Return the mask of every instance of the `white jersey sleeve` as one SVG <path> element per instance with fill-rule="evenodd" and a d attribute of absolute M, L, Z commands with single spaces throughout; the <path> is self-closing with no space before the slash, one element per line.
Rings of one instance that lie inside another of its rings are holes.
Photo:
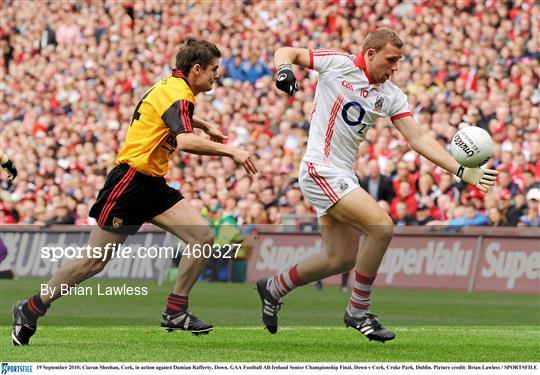
<path fill-rule="evenodd" d="M 391 102 L 392 104 L 389 109 L 388 116 L 393 121 L 402 117 L 412 116 L 408 104 L 407 96 L 396 86 L 392 84 L 395 88 L 396 94 Z"/>
<path fill-rule="evenodd" d="M 324 75 L 336 70 L 338 71 L 349 68 L 352 60 L 354 60 L 354 56 L 350 55 L 346 53 L 326 49 L 312 50 L 310 48 L 309 52 L 310 60 L 310 64 L 309 69 L 317 71 L 320 75 Z"/>

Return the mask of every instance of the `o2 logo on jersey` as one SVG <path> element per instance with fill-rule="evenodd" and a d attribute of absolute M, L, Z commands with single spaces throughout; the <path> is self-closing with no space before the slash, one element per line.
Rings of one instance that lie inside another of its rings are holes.
<path fill-rule="evenodd" d="M 361 123 L 366 112 L 362 105 L 356 101 L 347 102 L 343 107 L 341 114 L 343 119 L 347 125 L 352 126 L 360 126 L 360 130 L 356 132 L 362 136 L 365 136 L 365 131 L 368 126 L 369 125 Z"/>

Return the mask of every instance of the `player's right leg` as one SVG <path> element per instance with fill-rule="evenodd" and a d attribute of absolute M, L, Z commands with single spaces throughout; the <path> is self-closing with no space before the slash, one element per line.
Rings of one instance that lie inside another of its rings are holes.
<path fill-rule="evenodd" d="M 94 228 L 91 232 L 88 245 L 92 248 L 101 250 L 104 256 L 100 258 L 87 257 L 83 259 L 78 259 L 63 266 L 58 271 L 48 282 L 48 292 L 36 294 L 28 299 L 17 302 L 12 309 L 14 319 L 13 323 L 12 340 L 14 345 L 27 345 L 37 326 L 37 319 L 45 314 L 53 301 L 61 296 L 62 287 L 68 288 L 100 272 L 111 258 L 112 251 L 105 254 L 106 249 L 116 248 L 123 243 L 129 234 L 136 233 L 143 221 L 131 219 L 137 216 L 137 205 L 147 193 L 144 185 L 137 176 L 137 172 L 125 164 L 114 167 L 108 174 L 103 187 L 90 211 L 90 216 L 96 218 L 99 226 Z"/>
<path fill-rule="evenodd" d="M 301 261 L 288 270 L 269 278 L 259 279 L 256 284 L 262 306 L 262 319 L 270 333 L 275 333 L 277 329 L 277 314 L 281 306 L 280 299 L 295 288 L 313 281 L 318 281 L 329 276 L 348 271 L 354 266 L 358 249 L 359 232 L 352 227 L 339 221 L 329 214 L 328 209 L 358 186 L 358 181 L 354 173 L 329 166 L 303 161 L 300 168 L 299 175 L 300 187 L 305 197 L 317 210 L 324 248 L 321 252 Z"/>
<path fill-rule="evenodd" d="M 338 202 L 329 210 L 330 214 L 339 221 L 348 223 L 359 231 L 365 234 L 359 250 L 355 268 L 355 280 L 344 318 L 346 326 L 355 328 L 369 339 L 383 342 L 391 340 L 395 337 L 394 333 L 385 329 L 381 325 L 375 315 L 371 313 L 371 289 L 381 262 L 391 240 L 393 232 L 393 223 L 389 217 L 369 194 L 361 188 L 357 188 Z M 361 207 L 357 202 L 362 202 Z"/>
<path fill-rule="evenodd" d="M 375 315 L 370 313 L 370 292 L 376 273 L 393 233 L 393 224 L 390 218 L 364 190 L 358 186 L 357 178 L 350 172 L 308 162 L 304 162 L 300 169 L 300 186 L 305 196 L 317 210 L 325 250 L 301 261 L 286 272 L 267 279 L 266 285 L 262 279 L 257 282 L 257 288 L 263 304 L 263 320 L 271 333 L 277 331 L 277 315 L 280 305 L 280 299 L 293 289 L 306 283 L 350 270 L 355 264 L 356 280 L 350 301 L 352 308 L 348 308 L 345 320 L 346 326 L 353 326 L 369 338 L 381 341 L 391 340 L 395 334 L 385 330 L 378 322 Z M 365 234 L 359 251 L 359 233 Z"/>
<path fill-rule="evenodd" d="M 324 250 L 301 261 L 290 269 L 271 277 L 259 279 L 255 285 L 260 297 L 262 306 L 262 320 L 270 333 L 277 333 L 278 323 L 277 315 L 281 307 L 281 298 L 297 287 L 338 274 L 351 270 L 356 262 L 360 233 L 350 226 L 340 222 L 330 215 L 326 215 L 319 218 L 319 225 L 322 236 Z"/>
<path fill-rule="evenodd" d="M 209 332 L 213 329 L 212 325 L 201 320 L 188 310 L 189 293 L 203 270 L 207 260 L 204 256 L 195 256 L 193 251 L 181 257 L 179 265 L 178 276 L 172 292 L 168 297 L 166 306 L 161 318 L 161 326 L 170 332 L 174 330 L 184 330 L 196 334 L 204 334 Z M 206 246 L 212 246 L 214 242 L 214 235 L 208 224 L 195 207 L 190 204 L 186 199 L 182 199 L 173 206 L 161 214 L 153 218 L 151 222 L 181 239 L 193 249 L 197 247 L 202 249 Z"/>
<path fill-rule="evenodd" d="M 62 292 L 102 271 L 111 258 L 111 254 L 109 253 L 100 258 L 95 258 L 89 257 L 75 260 L 64 265 L 51 277 L 47 284 L 47 292 L 41 292 L 32 296 L 26 300 L 22 300 L 15 303 L 12 308 L 13 320 L 12 341 L 15 346 L 27 345 L 37 329 L 37 319 L 45 315 L 52 302 L 62 296 Z M 101 249 L 117 247 L 124 242 L 127 236 L 123 234 L 109 232 L 96 227 L 92 230 L 88 243 L 90 247 Z"/>

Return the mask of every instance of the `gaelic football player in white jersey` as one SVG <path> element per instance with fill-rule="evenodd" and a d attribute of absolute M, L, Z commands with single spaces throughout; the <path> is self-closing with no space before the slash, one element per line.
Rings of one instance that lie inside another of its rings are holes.
<path fill-rule="evenodd" d="M 262 301 L 262 319 L 270 333 L 277 332 L 277 314 L 281 306 L 280 299 L 296 287 L 334 275 L 355 269 L 355 280 L 344 318 L 345 325 L 356 329 L 371 340 L 384 342 L 395 338 L 394 333 L 384 328 L 370 309 L 371 303 L 370 292 L 380 264 L 393 235 L 393 223 L 388 215 L 367 192 L 360 187 L 353 170 L 358 147 L 377 118 L 388 117 L 416 152 L 486 193 L 495 183 L 498 172 L 488 169 L 462 167 L 429 133 L 421 132 L 411 115 L 405 94 L 388 79 L 397 69 L 402 53 L 403 42 L 395 32 L 383 27 L 368 35 L 363 44 L 361 52 L 356 56 L 329 50 L 313 50 L 285 47 L 277 49 L 274 58 L 277 69 L 276 87 L 292 96 L 298 88 L 292 64 L 315 70 L 319 75 L 314 104 L 315 108 L 311 122 L 307 151 L 300 166 L 299 181 L 304 195 L 317 211 L 324 247 L 323 251 L 299 262 L 290 269 L 273 277 L 258 280 L 256 286 Z"/>

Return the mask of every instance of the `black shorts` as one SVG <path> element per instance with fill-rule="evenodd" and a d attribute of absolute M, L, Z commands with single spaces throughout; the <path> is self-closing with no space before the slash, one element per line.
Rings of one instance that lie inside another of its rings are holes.
<path fill-rule="evenodd" d="M 100 228 L 114 233 L 131 234 L 136 233 L 144 222 L 148 221 L 172 207 L 183 198 L 179 191 L 168 186 L 164 178 L 148 176 L 135 170 L 127 164 L 120 164 L 111 170 L 106 178 L 104 186 L 99 193 L 96 201 L 90 211 L 90 216 L 96 219 Z"/>

